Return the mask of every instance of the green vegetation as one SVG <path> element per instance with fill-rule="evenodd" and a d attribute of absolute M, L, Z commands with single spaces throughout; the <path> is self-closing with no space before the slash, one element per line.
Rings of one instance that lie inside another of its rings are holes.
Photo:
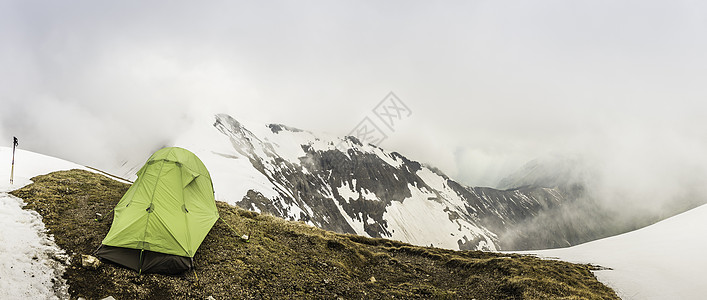
<path fill-rule="evenodd" d="M 177 276 L 138 273 L 112 264 L 106 264 L 95 270 L 81 267 L 79 255 L 93 253 L 109 230 L 112 217 L 111 210 L 129 186 L 101 175 L 79 170 L 57 172 L 33 178 L 34 183 L 12 193 L 28 202 L 27 209 L 33 209 L 40 213 L 59 246 L 67 251 L 73 262 L 65 274 L 73 298 L 99 299 L 110 295 L 118 299 L 205 299 L 210 296 L 219 299 L 263 298 L 268 299 L 294 298 L 355 299 L 401 298 L 482 299 L 619 299 L 612 290 L 598 282 L 591 272 L 592 267 L 526 256 L 475 251 L 457 251 L 415 246 L 396 241 L 333 233 L 306 225 L 248 211 L 217 201 L 222 221 L 217 222 L 195 255 L 196 270 Z M 240 239 L 243 233 L 251 236 L 248 243 Z M 96 222 L 96 212 L 107 217 Z"/>

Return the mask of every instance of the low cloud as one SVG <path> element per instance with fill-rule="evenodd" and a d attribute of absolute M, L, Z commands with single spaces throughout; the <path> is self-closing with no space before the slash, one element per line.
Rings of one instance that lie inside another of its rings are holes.
<path fill-rule="evenodd" d="M 0 4 L 0 53 L 1 145 L 9 145 L 12 134 L 18 136 L 23 148 L 110 170 L 123 161 L 143 161 L 153 150 L 167 144 L 202 115 L 224 112 L 235 116 L 285 124 L 310 130 L 345 135 L 390 91 L 394 91 L 414 113 L 392 130 L 382 146 L 435 166 L 467 185 L 496 186 L 500 180 L 534 158 L 554 153 L 584 157 L 593 170 L 592 186 L 608 202 L 658 209 L 674 197 L 702 198 L 707 168 L 707 125 L 704 120 L 707 40 L 703 34 L 702 4 L 649 2 L 634 6 L 611 1 L 582 3 L 555 1 L 505 3 L 487 2 L 434 4 L 419 2 L 302 3 L 194 5 L 179 3 L 167 6 L 132 2 L 101 4 L 79 1 L 59 4 L 49 1 L 7 1 Z"/>

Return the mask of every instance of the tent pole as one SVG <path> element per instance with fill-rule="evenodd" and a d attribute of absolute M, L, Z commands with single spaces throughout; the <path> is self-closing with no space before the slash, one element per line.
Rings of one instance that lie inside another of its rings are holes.
<path fill-rule="evenodd" d="M 199 282 L 198 276 L 196 272 L 194 262 L 193 257 L 191 257 L 192 269 L 195 276 L 196 282 L 197 286 Z"/>
<path fill-rule="evenodd" d="M 140 253 L 139 262 L 139 275 L 141 275 L 141 271 L 143 262 L 143 253 L 144 249 L 141 249 Z"/>

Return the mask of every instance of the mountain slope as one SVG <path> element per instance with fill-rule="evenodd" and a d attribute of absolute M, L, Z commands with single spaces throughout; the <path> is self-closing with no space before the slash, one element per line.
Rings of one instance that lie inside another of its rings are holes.
<path fill-rule="evenodd" d="M 211 296 L 217 299 L 271 298 L 276 299 L 309 298 L 335 299 L 446 298 L 459 299 L 545 299 L 562 297 L 572 299 L 617 299 L 612 291 L 595 280 L 589 265 L 579 265 L 524 256 L 474 251 L 456 251 L 415 246 L 395 241 L 332 233 L 298 222 L 287 221 L 271 216 L 258 214 L 218 202 L 219 213 L 226 222 L 218 221 L 195 254 L 196 271 L 174 276 L 147 274 L 139 275 L 133 271 L 109 263 L 94 270 L 80 267 L 79 255 L 93 252 L 110 228 L 111 217 L 100 222 L 94 221 L 95 213 L 107 215 L 129 186 L 98 174 L 80 170 L 57 172 L 33 178 L 34 183 L 14 192 L 28 203 L 27 207 L 39 212 L 59 245 L 72 257 L 72 263 L 65 274 L 72 298 L 100 299 L 109 296 L 119 299 L 205 299 Z M 239 238 L 244 233 L 251 235 L 248 244 Z"/>
<path fill-rule="evenodd" d="M 31 183 L 30 178 L 38 175 L 60 170 L 79 169 L 90 170 L 77 164 L 60 159 L 20 149 L 15 151 L 14 184 L 9 184 L 11 169 L 7 167 L 0 168 L 0 229 L 0 284 L 0 299 L 15 299 L 38 298 L 51 299 L 66 296 L 66 282 L 60 277 L 64 270 L 64 265 L 60 262 L 65 255 L 62 250 L 57 247 L 51 235 L 47 235 L 45 226 L 40 215 L 33 211 L 24 209 L 25 203 L 20 199 L 9 194 L 9 192 Z M 10 163 L 12 159 L 12 148 L 0 147 L 0 161 Z"/>
<path fill-rule="evenodd" d="M 386 151 L 373 145 L 364 145 L 354 137 L 340 138 L 306 131 L 278 124 L 247 127 L 229 116 L 221 114 L 210 121 L 201 121 L 174 144 L 194 151 L 202 160 L 213 175 L 215 191 L 228 203 L 291 220 L 300 220 L 327 230 L 400 240 L 418 245 L 430 245 L 452 249 L 496 250 L 502 248 L 497 234 L 535 217 L 539 212 L 560 205 L 568 195 L 559 189 L 530 187 L 506 191 L 466 187 L 452 180 L 438 170 L 407 158 L 399 153 Z"/>
<path fill-rule="evenodd" d="M 617 188 L 613 182 L 607 187 L 606 173 L 598 169 L 599 162 L 580 157 L 553 155 L 539 158 L 528 163 L 516 172 L 511 174 L 498 184 L 503 188 L 509 189 L 534 187 L 549 188 L 560 191 L 565 196 L 562 205 L 542 210 L 535 216 L 525 220 L 503 232 L 498 232 L 500 243 L 511 249 L 540 249 L 566 247 L 620 234 L 641 228 L 707 203 L 703 192 L 688 184 L 684 184 L 669 193 L 662 193 L 660 186 L 645 190 L 629 184 Z M 641 190 L 640 194 L 634 191 Z"/>
<path fill-rule="evenodd" d="M 564 260 L 579 262 L 591 262 L 613 269 L 596 272 L 597 277 L 603 282 L 615 289 L 623 299 L 703 299 L 707 293 L 707 287 L 704 283 L 704 272 L 707 268 L 707 261 L 703 258 L 707 250 L 707 237 L 704 233 L 704 229 L 707 224 L 707 204 L 644 228 L 624 234 L 603 239 L 568 248 L 526 252 L 537 254 L 544 257 L 557 257 Z"/>

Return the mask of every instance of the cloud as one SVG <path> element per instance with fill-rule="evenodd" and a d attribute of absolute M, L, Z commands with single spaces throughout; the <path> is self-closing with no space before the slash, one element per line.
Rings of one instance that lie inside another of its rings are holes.
<path fill-rule="evenodd" d="M 686 185 L 696 185 L 702 180 L 707 164 L 701 154 L 707 151 L 707 127 L 704 120 L 707 40 L 702 33 L 707 21 L 699 14 L 705 4 L 690 2 L 543 1 L 530 3 L 493 1 L 432 3 L 411 1 L 375 2 L 323 2 L 213 3 L 196 5 L 184 1 L 166 4 L 125 1 L 115 3 L 30 1 L 4 1 L 0 6 L 0 82 L 0 134 L 19 136 L 24 148 L 107 169 L 125 160 L 142 160 L 156 148 L 166 144 L 196 119 L 195 114 L 225 112 L 237 118 L 245 117 L 345 135 L 390 91 L 394 91 L 414 113 L 395 127 L 382 146 L 436 166 L 467 185 L 493 185 L 526 162 L 549 153 L 569 153 L 584 156 L 596 163 L 601 184 L 613 195 L 629 192 L 635 199 L 668 197 Z"/>

